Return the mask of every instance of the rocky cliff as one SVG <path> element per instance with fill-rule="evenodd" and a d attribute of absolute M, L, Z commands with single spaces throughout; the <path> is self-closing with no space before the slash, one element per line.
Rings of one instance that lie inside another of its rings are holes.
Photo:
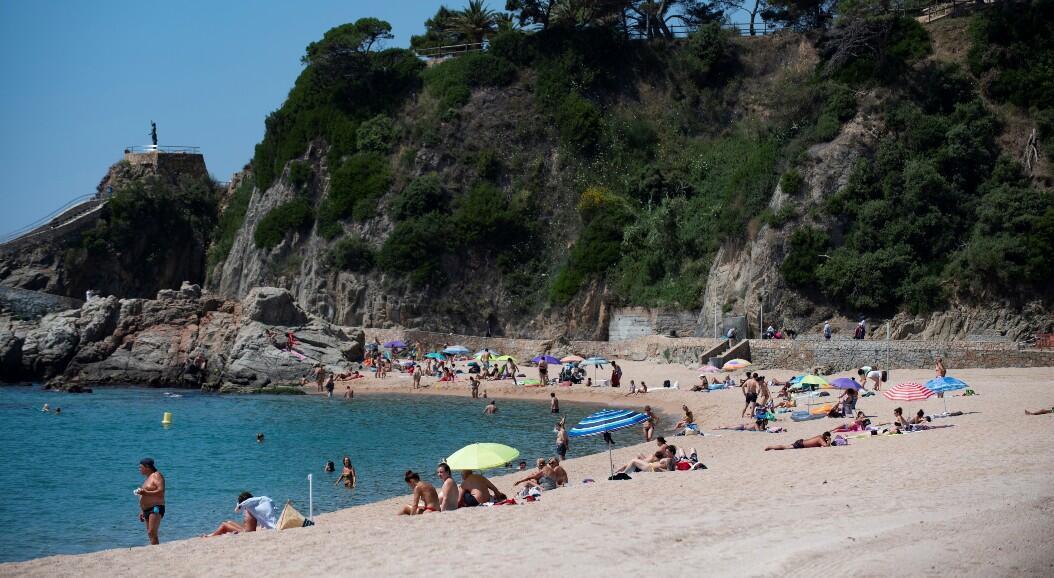
<path fill-rule="evenodd" d="M 263 387 L 297 384 L 300 378 L 307 375 L 315 362 L 339 370 L 351 362 L 362 360 L 363 330 L 337 326 L 302 311 L 286 290 L 262 287 L 254 288 L 242 301 L 229 301 L 201 291 L 199 286 L 185 283 L 179 290 L 162 290 L 155 299 L 119 299 L 113 296 L 93 298 L 79 308 L 50 313 L 37 320 L 3 319 L 6 328 L 0 332 L 0 381 L 43 381 L 50 387 L 76 390 L 98 385 L 146 385 L 158 387 L 188 387 L 224 391 L 256 391 Z M 299 342 L 292 351 L 283 348 L 291 331 Z M 269 335 L 271 331 L 278 335 L 273 342 Z"/>

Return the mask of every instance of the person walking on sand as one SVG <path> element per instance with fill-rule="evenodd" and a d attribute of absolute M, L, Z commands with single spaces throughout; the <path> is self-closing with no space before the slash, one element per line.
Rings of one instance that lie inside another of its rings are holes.
<path fill-rule="evenodd" d="M 548 364 L 543 355 L 538 364 L 538 368 L 539 380 L 542 386 L 546 386 L 548 383 Z"/>
<path fill-rule="evenodd" d="M 743 385 L 743 392 L 745 399 L 745 404 L 740 417 L 745 417 L 749 413 L 752 415 L 758 399 L 758 384 L 756 378 L 756 373 L 752 374 L 748 373 L 748 378 Z"/>
<path fill-rule="evenodd" d="M 559 401 L 556 396 L 555 392 L 550 394 L 551 398 L 551 413 L 556 414 L 560 413 L 559 406 Z"/>
<path fill-rule="evenodd" d="M 413 389 L 417 389 L 420 388 L 422 375 L 423 371 L 420 365 L 415 364 L 412 370 L 413 384 Z"/>
<path fill-rule="evenodd" d="M 807 439 L 801 439 L 797 440 L 790 445 L 778 445 L 766 447 L 764 451 L 780 450 L 797 449 L 814 448 L 827 447 L 831 446 L 831 434 L 829 431 Z"/>
<path fill-rule="evenodd" d="M 496 406 L 496 402 L 492 399 L 485 408 L 484 413 L 486 415 L 491 415 L 497 413 L 498 410 Z"/>
<path fill-rule="evenodd" d="M 357 483 L 357 475 L 349 456 L 344 456 L 343 461 L 343 468 L 341 474 L 333 484 L 336 485 L 343 482 L 345 486 L 350 489 L 354 489 Z"/>
<path fill-rule="evenodd" d="M 561 460 L 566 459 L 566 454 L 569 447 L 569 438 L 565 424 L 565 418 L 561 418 L 559 422 L 558 421 L 555 428 L 556 438 L 556 444 L 555 449 L 557 454 Z"/>
<path fill-rule="evenodd" d="M 643 430 L 645 441 L 650 442 L 655 429 L 656 417 L 652 410 L 650 405 L 646 405 L 644 408 L 644 414 L 648 417 L 643 423 Z"/>
<path fill-rule="evenodd" d="M 611 387 L 620 387 L 621 380 L 622 374 L 622 368 L 614 361 L 612 361 L 611 383 Z"/>
<path fill-rule="evenodd" d="M 165 512 L 165 480 L 162 474 L 158 471 L 152 458 L 147 457 L 139 461 L 139 473 L 146 477 L 145 483 L 133 492 L 139 499 L 140 514 L 138 519 L 145 523 L 147 534 L 151 545 L 159 544 L 158 530 Z"/>
<path fill-rule="evenodd" d="M 440 511 L 451 511 L 458 509 L 459 493 L 459 489 L 457 484 L 454 480 L 449 465 L 443 461 L 437 466 L 436 475 L 443 482 L 438 494 L 440 505 Z"/>
<path fill-rule="evenodd" d="M 416 515 L 433 512 L 439 512 L 441 507 L 439 497 L 435 488 L 430 484 L 421 480 L 420 475 L 411 470 L 407 470 L 404 475 L 404 481 L 413 489 L 410 505 L 404 507 L 400 510 L 399 515 Z"/>

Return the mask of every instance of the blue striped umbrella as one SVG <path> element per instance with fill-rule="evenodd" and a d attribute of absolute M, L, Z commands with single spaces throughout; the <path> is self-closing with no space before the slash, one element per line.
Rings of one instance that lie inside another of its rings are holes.
<path fill-rule="evenodd" d="M 636 425 L 649 419 L 647 415 L 636 411 L 624 409 L 607 409 L 593 413 L 582 420 L 568 432 L 569 437 L 581 437 L 605 434 L 605 439 L 608 443 L 610 468 L 612 477 L 614 474 L 612 451 L 613 441 L 608 433 Z"/>
<path fill-rule="evenodd" d="M 964 389 L 968 387 L 966 383 L 954 377 L 937 377 L 927 382 L 924 387 L 938 394 L 942 394 L 946 392 Z M 947 399 L 944 400 L 945 410 L 945 414 L 948 414 L 947 405 Z"/>
<path fill-rule="evenodd" d="M 453 346 L 450 346 L 444 349 L 443 353 L 454 355 L 461 355 L 469 353 L 470 350 L 468 348 L 461 345 L 457 345 Z"/>

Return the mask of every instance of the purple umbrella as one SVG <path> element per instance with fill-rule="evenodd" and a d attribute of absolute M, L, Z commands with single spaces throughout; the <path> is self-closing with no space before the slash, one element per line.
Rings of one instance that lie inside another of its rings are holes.
<path fill-rule="evenodd" d="M 853 379 L 844 377 L 832 380 L 829 384 L 831 387 L 841 389 L 849 389 L 858 390 L 862 388 L 863 385 Z"/>
<path fill-rule="evenodd" d="M 405 348 L 406 344 L 400 340 L 395 340 L 384 343 L 384 348 L 394 349 L 398 349 Z"/>
<path fill-rule="evenodd" d="M 542 355 L 540 356 L 534 357 L 531 361 L 535 363 L 538 363 L 543 360 L 550 364 L 561 364 L 559 359 L 549 355 Z"/>

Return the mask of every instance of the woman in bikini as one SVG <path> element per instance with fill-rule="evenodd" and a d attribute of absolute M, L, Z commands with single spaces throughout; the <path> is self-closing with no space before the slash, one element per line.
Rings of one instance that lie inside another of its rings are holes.
<path fill-rule="evenodd" d="M 343 469 L 341 474 L 335 482 L 334 485 L 344 482 L 345 487 L 351 489 L 355 488 L 357 481 L 357 477 L 356 472 L 352 464 L 349 456 L 344 456 L 343 461 Z"/>
<path fill-rule="evenodd" d="M 413 491 L 410 505 L 404 507 L 400 510 L 399 515 L 416 515 L 440 511 L 440 504 L 438 494 L 434 487 L 430 484 L 421 480 L 419 474 L 411 470 L 407 470 L 404 475 L 404 481 L 411 487 Z"/>
<path fill-rule="evenodd" d="M 691 426 L 695 426 L 696 424 L 693 413 L 691 411 L 686 405 L 682 405 L 682 409 L 684 413 L 684 417 L 674 426 L 673 430 L 678 430 L 682 428 L 688 428 Z"/>
<path fill-rule="evenodd" d="M 656 418 L 649 404 L 644 407 L 644 414 L 648 417 L 643 423 L 643 431 L 646 443 L 652 440 Z"/>

